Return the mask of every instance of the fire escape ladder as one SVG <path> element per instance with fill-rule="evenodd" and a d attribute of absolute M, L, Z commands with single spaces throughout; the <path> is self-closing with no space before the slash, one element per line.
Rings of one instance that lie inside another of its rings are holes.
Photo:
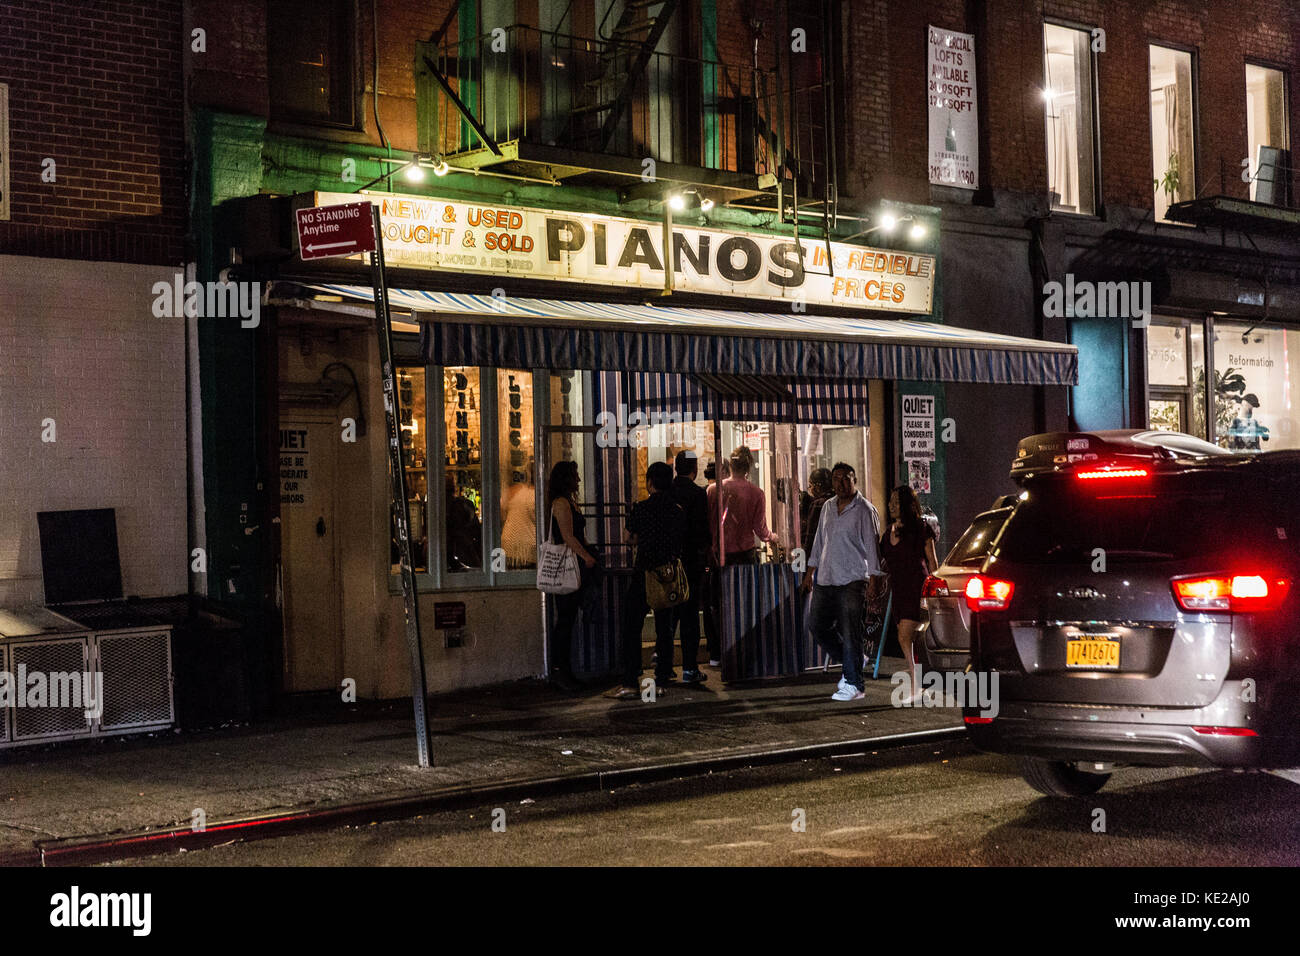
<path fill-rule="evenodd" d="M 605 114 L 599 130 L 599 151 L 607 150 L 634 97 L 636 89 L 678 6 L 678 0 L 625 0 L 620 17 L 608 35 L 599 30 L 602 41 L 600 75 L 586 84 L 594 93 L 597 101 L 575 109 L 575 119 L 582 114 Z M 605 92 L 617 86 L 617 92 L 611 100 L 602 98 Z M 660 8 L 653 15 L 649 11 L 656 7 Z"/>

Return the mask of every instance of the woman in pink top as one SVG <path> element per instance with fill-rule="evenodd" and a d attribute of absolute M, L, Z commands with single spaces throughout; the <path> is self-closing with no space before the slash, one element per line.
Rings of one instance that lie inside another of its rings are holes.
<path fill-rule="evenodd" d="M 732 453 L 730 460 L 731 477 L 721 481 L 721 492 L 723 505 L 722 530 L 726 564 L 758 564 L 758 553 L 755 539 L 777 546 L 779 541 L 766 524 L 766 504 L 764 491 L 748 480 L 753 461 L 752 454 L 747 447 L 741 446 Z M 718 484 L 713 484 L 708 489 L 711 527 L 715 554 L 718 550 L 718 530 L 719 524 L 717 508 Z"/>

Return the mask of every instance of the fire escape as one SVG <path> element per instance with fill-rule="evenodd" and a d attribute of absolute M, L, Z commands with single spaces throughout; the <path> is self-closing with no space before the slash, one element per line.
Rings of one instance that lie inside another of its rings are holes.
<path fill-rule="evenodd" d="M 796 62 L 788 47 L 789 29 L 752 22 L 752 62 L 728 63 L 680 53 L 684 16 L 693 6 L 676 0 L 629 0 L 612 4 L 590 37 L 518 24 L 478 36 L 461 30 L 458 39 L 447 39 L 456 11 L 426 43 L 417 44 L 415 68 L 422 151 L 437 155 L 450 166 L 559 184 L 614 187 L 631 212 L 639 201 L 658 204 L 669 192 L 694 194 L 705 209 L 714 204 L 770 213 L 798 240 L 828 241 L 836 220 L 835 57 L 829 38 L 832 0 L 813 0 L 807 53 Z"/>

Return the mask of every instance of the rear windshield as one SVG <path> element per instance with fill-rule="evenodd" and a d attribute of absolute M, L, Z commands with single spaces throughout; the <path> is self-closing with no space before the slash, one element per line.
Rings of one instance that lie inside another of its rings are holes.
<path fill-rule="evenodd" d="M 1053 480 L 1030 490 L 1028 498 L 1019 505 L 998 542 L 998 555 L 1013 561 L 1045 564 L 1088 562 L 1096 557 L 1095 549 L 1103 549 L 1107 563 L 1180 560 L 1196 556 L 1242 553 L 1259 556 L 1277 550 L 1279 541 L 1266 497 L 1226 483 L 1173 477 L 1152 480 L 1143 488 L 1081 489 L 1073 479 Z"/>
<path fill-rule="evenodd" d="M 958 566 L 982 563 L 986 556 L 993 541 L 1010 513 L 1010 509 L 978 516 L 953 548 L 945 560 L 945 565 Z"/>

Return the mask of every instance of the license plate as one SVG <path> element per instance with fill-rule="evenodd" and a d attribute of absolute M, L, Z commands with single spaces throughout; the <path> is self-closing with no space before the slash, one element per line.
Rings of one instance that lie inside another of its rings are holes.
<path fill-rule="evenodd" d="M 1071 639 L 1066 642 L 1066 663 L 1069 668 L 1119 669 L 1120 641 L 1107 639 Z"/>

